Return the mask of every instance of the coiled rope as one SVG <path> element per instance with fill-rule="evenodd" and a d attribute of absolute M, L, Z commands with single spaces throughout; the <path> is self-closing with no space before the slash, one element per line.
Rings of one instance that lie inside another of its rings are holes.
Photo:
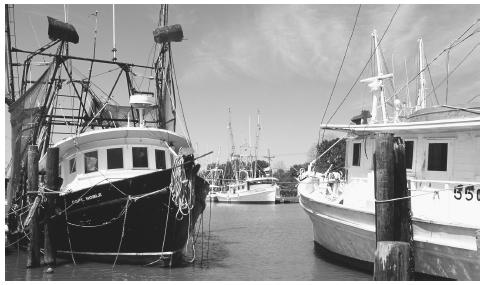
<path fill-rule="evenodd" d="M 180 166 L 183 164 L 183 157 L 178 155 L 175 159 L 173 169 L 171 176 L 170 188 L 171 196 L 172 200 L 178 208 L 176 215 L 176 219 L 181 220 L 185 216 L 190 214 L 190 212 L 193 208 L 193 204 L 194 204 L 192 199 L 193 195 L 193 187 L 191 187 L 191 183 L 190 179 L 187 179 L 186 174 L 184 168 Z M 184 190 L 188 187 L 188 191 Z"/>

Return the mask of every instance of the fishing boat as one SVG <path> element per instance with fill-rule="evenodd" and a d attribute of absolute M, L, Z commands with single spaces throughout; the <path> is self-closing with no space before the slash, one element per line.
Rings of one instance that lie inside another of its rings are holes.
<path fill-rule="evenodd" d="M 217 192 L 221 191 L 223 187 L 223 173 L 224 173 L 223 169 L 217 167 L 208 170 L 205 176 L 205 178 L 209 184 L 209 188 L 210 190 L 207 196 L 207 200 L 209 200 L 214 201 L 216 197 Z"/>
<path fill-rule="evenodd" d="M 199 170 L 189 137 L 179 134 L 180 100 L 175 88 L 176 82 L 173 65 L 172 43 L 183 40 L 183 32 L 180 25 L 168 25 L 168 6 L 162 4 L 158 26 L 153 33 L 156 45 L 153 56 L 153 66 L 129 64 L 117 60 L 115 43 L 113 35 L 113 60 L 102 60 L 95 58 L 96 37 L 94 37 L 94 53 L 92 58 L 75 57 L 69 54 L 68 46 L 79 42 L 79 36 L 73 26 L 65 21 L 49 18 L 49 44 L 34 52 L 25 51 L 12 46 L 11 35 L 7 36 L 7 56 L 10 60 L 8 100 L 12 126 L 12 173 L 8 189 L 8 211 L 10 237 L 25 232 L 26 212 L 19 213 L 18 209 L 33 209 L 36 205 L 28 196 L 25 182 L 27 145 L 37 146 L 40 153 L 39 169 L 44 173 L 48 149 L 57 148 L 59 155 L 59 184 L 55 189 L 50 189 L 42 182 L 36 195 L 44 202 L 46 195 L 55 195 L 53 210 L 46 213 L 46 219 L 53 224 L 51 234 L 58 254 L 78 258 L 87 258 L 113 262 L 177 264 L 186 254 L 187 243 L 193 240 L 194 227 L 205 206 L 205 199 L 208 192 L 208 183 L 196 174 Z M 106 92 L 100 89 L 92 75 L 93 65 L 116 70 L 118 74 L 112 87 Z M 27 78 L 32 61 L 39 56 L 49 59 L 38 80 L 31 82 Z M 90 62 L 89 75 L 76 80 L 73 66 L 80 61 Z M 15 66 L 24 67 L 20 88 L 15 86 Z M 121 106 L 113 100 L 119 94 L 127 94 L 128 106 Z M 124 92 L 115 89 L 122 74 L 127 78 Z M 19 65 L 11 60 L 20 54 L 27 54 L 24 63 Z M 13 6 L 8 4 L 6 15 L 13 16 Z M 48 48 L 57 49 L 54 54 L 45 53 Z M 113 31 L 115 23 L 115 8 L 113 4 Z"/>
<path fill-rule="evenodd" d="M 227 191 L 221 191 L 216 193 L 216 202 L 239 203 L 275 203 L 276 197 L 276 192 L 278 188 L 277 183 L 278 179 L 273 177 L 258 177 L 256 178 L 248 178 L 243 181 L 238 181 L 228 184 Z"/>
<path fill-rule="evenodd" d="M 258 113 L 256 142 L 254 148 L 254 155 L 252 155 L 252 148 L 249 142 L 240 146 L 240 154 L 236 154 L 231 124 L 230 109 L 229 110 L 229 122 L 228 127 L 232 145 L 232 152 L 230 156 L 230 164 L 233 175 L 232 179 L 225 180 L 225 187 L 222 187 L 221 190 L 215 193 L 215 201 L 226 203 L 275 203 L 276 199 L 276 193 L 279 188 L 277 184 L 278 179 L 270 176 L 266 176 L 266 172 L 258 166 L 257 153 L 261 127 L 259 110 Z"/>
<path fill-rule="evenodd" d="M 315 247 L 323 251 L 325 255 L 342 259 L 346 262 L 372 270 L 375 257 L 376 244 L 375 231 L 375 183 L 373 157 L 376 134 L 391 133 L 404 140 L 407 182 L 412 216 L 413 240 L 411 244 L 414 254 L 415 272 L 429 275 L 458 280 L 480 280 L 479 244 L 480 218 L 480 167 L 479 163 L 480 111 L 479 104 L 427 106 L 425 88 L 423 42 L 419 39 L 419 87 L 416 106 L 405 105 L 394 99 L 393 114 L 387 114 L 383 80 L 393 77 L 391 73 L 383 74 L 380 51 L 378 47 L 376 31 L 372 34 L 378 72 L 373 78 L 361 80 L 374 89 L 372 111 L 363 112 L 345 124 L 322 124 L 321 129 L 338 132 L 344 136 L 338 141 L 346 141 L 345 171 L 331 177 L 331 171 L 321 173 L 314 170 L 315 159 L 306 169 L 301 169 L 298 187 L 300 205 L 308 215 L 313 225 Z"/>

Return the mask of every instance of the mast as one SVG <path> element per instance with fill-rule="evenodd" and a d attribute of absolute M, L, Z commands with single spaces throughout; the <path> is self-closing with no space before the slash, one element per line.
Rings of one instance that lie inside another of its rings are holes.
<path fill-rule="evenodd" d="M 229 108 L 228 110 L 229 114 L 229 118 L 228 127 L 230 140 L 231 146 L 231 155 L 230 153 L 231 160 L 235 154 L 235 148 L 234 137 L 232 128 L 231 119 L 231 109 Z"/>
<path fill-rule="evenodd" d="M 11 42 L 10 19 L 9 12 L 9 8 L 8 4 L 5 4 L 5 17 L 6 37 L 6 41 L 7 47 L 6 54 L 8 62 L 6 65 L 7 70 L 8 69 L 6 73 L 8 78 L 8 96 L 5 97 L 7 104 L 9 105 L 15 101 L 15 87 L 13 73 L 12 51 Z"/>
<path fill-rule="evenodd" d="M 424 57 L 423 42 L 422 38 L 418 38 L 419 48 L 419 85 L 417 101 L 416 107 L 417 111 L 419 109 L 426 108 L 425 84 L 426 83 L 424 73 L 425 68 L 424 63 Z"/>
<path fill-rule="evenodd" d="M 168 26 L 168 4 L 162 4 L 160 10 L 158 24 L 158 28 L 153 32 L 155 40 L 155 42 L 160 44 L 160 49 L 155 63 L 156 69 L 157 100 L 158 106 L 159 128 L 175 131 L 176 125 L 176 103 L 175 96 L 176 92 L 173 75 L 174 71 L 171 50 L 171 41 L 180 42 L 183 38 L 183 32 L 180 25 L 174 25 Z"/>
<path fill-rule="evenodd" d="M 256 136 L 256 140 L 254 150 L 255 163 L 254 166 L 254 177 L 257 172 L 257 161 L 258 151 L 260 136 L 261 127 L 260 120 L 260 112 L 261 111 L 257 110 L 257 123 Z"/>
<path fill-rule="evenodd" d="M 383 74 L 382 65 L 381 66 L 380 50 L 378 42 L 377 31 L 373 30 L 372 34 L 373 42 L 375 46 L 375 50 L 377 71 L 377 75 L 374 77 L 367 78 L 359 81 L 365 83 L 369 83 L 368 85 L 372 91 L 380 91 L 379 99 L 375 92 L 373 92 L 372 111 L 372 116 L 370 122 L 375 123 L 377 122 L 378 106 L 378 99 L 380 100 L 382 116 L 383 123 L 387 123 L 388 120 L 386 110 L 386 106 L 384 92 L 384 87 L 383 80 L 388 79 L 393 77 L 393 73 Z"/>

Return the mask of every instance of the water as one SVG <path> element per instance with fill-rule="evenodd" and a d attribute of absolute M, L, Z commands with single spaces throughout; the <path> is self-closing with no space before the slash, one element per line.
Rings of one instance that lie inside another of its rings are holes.
<path fill-rule="evenodd" d="M 312 224 L 298 204 L 261 205 L 237 204 L 223 204 L 213 203 L 211 207 L 211 218 L 209 203 L 203 217 L 203 246 L 204 256 L 202 261 L 202 234 L 198 235 L 197 254 L 196 263 L 176 268 L 161 268 L 157 266 L 127 265 L 116 265 L 113 270 L 111 264 L 88 262 L 79 263 L 75 266 L 68 260 L 59 259 L 54 274 L 44 273 L 45 268 L 25 269 L 26 257 L 24 252 L 11 252 L 6 258 L 5 280 L 174 280 L 323 280 L 372 280 L 370 274 L 343 267 L 322 259 L 314 251 Z M 210 238 L 208 241 L 209 221 L 210 219 Z"/>

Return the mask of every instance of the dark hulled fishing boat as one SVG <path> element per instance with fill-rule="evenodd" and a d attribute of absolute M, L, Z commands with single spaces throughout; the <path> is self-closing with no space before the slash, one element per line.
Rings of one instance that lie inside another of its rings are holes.
<path fill-rule="evenodd" d="M 7 200 L 9 234 L 10 238 L 29 233 L 27 212 L 18 209 L 32 209 L 37 206 L 32 198 L 41 197 L 40 209 L 45 222 L 52 221 L 51 235 L 58 253 L 113 261 L 142 262 L 170 261 L 181 256 L 192 234 L 198 218 L 205 208 L 205 198 L 208 192 L 208 183 L 197 175 L 200 166 L 196 164 L 189 137 L 176 134 L 178 112 L 175 88 L 176 80 L 171 52 L 171 41 L 181 41 L 183 33 L 179 25 L 167 26 L 167 6 L 163 4 L 160 16 L 159 27 L 153 32 L 156 44 L 153 67 L 123 63 L 116 60 L 114 47 L 112 61 L 74 57 L 68 54 L 68 43 L 75 43 L 80 39 L 72 25 L 49 18 L 49 37 L 53 41 L 35 52 L 27 52 L 21 85 L 16 88 L 13 77 L 10 85 L 8 100 L 12 126 L 12 163 Z M 51 190 L 41 182 L 38 193 L 29 198 L 26 183 L 27 145 L 37 146 L 41 155 L 39 166 L 42 174 L 45 167 L 48 148 L 57 148 L 59 152 L 59 186 Z M 91 75 L 94 64 L 118 66 L 119 73 L 108 95 L 103 97 L 94 91 Z M 27 79 L 33 58 L 40 54 L 51 59 L 37 81 L 31 83 Z M 117 83 L 124 72 L 130 106 L 119 106 L 112 100 Z M 77 61 L 90 61 L 89 76 L 77 80 L 66 62 Z M 154 82 L 143 90 L 139 89 L 142 84 L 135 84 L 137 77 Z M 23 51 L 10 46 L 7 51 L 8 58 Z M 53 207 L 45 206 L 46 196 L 55 196 Z M 140 75 L 135 69 L 147 70 L 155 76 Z M 58 47 L 55 55 L 44 52 L 51 47 Z M 10 74 L 14 74 L 14 63 L 10 60 Z M 6 7 L 6 16 L 11 15 L 10 7 Z M 63 93 L 73 89 L 74 93 L 69 96 Z M 74 88 L 66 89 L 68 83 Z"/>

